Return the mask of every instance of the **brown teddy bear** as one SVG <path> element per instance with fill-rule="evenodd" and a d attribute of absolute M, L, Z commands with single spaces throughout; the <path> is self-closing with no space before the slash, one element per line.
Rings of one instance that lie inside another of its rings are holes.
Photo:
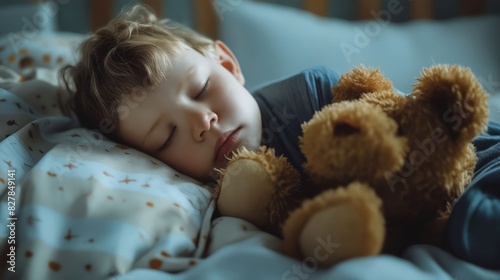
<path fill-rule="evenodd" d="M 397 253 L 410 244 L 427 243 L 439 245 L 453 204 L 471 180 L 476 162 L 475 149 L 470 141 L 486 128 L 488 116 L 487 95 L 469 69 L 457 66 L 437 65 L 423 70 L 411 94 L 405 96 L 395 93 L 391 82 L 376 69 L 356 68 L 342 76 L 333 90 L 334 102 L 316 113 L 310 121 L 302 125 L 303 135 L 300 139 L 300 148 L 306 158 L 305 168 L 309 178 L 301 178 L 284 157 L 275 157 L 273 150 L 262 147 L 257 153 L 243 149 L 234 154 L 227 168 L 222 170 L 215 195 L 219 212 L 224 215 L 242 218 L 284 239 L 284 253 L 300 259 L 313 258 L 319 265 L 328 266 L 350 258 L 385 253 Z"/>

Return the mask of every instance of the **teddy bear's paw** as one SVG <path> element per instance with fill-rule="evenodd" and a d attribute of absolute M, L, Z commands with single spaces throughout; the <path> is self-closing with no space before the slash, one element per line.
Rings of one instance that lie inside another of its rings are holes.
<path fill-rule="evenodd" d="M 452 138 L 467 142 L 471 141 L 473 138 L 486 129 L 488 118 L 488 98 L 486 93 L 472 72 L 469 68 L 456 65 L 435 65 L 431 67 L 423 69 L 417 83 L 414 87 L 412 95 L 416 97 L 416 102 L 424 103 L 424 106 L 431 106 L 436 110 L 442 118 L 442 122 L 448 129 L 451 133 Z"/>
<path fill-rule="evenodd" d="M 222 215 L 242 218 L 264 229 L 275 232 L 280 230 L 279 226 L 288 214 L 288 210 L 297 207 L 302 196 L 300 189 L 300 177 L 298 173 L 287 161 L 285 157 L 275 157 L 274 150 L 262 147 L 256 152 L 249 151 L 244 149 L 233 155 L 227 167 L 221 173 L 217 188 L 219 192 L 217 198 L 217 204 L 219 211 Z M 277 225 L 270 228 L 271 225 Z"/>
<path fill-rule="evenodd" d="M 306 159 L 305 168 L 315 183 L 321 185 L 334 181 L 342 182 L 354 180 L 354 178 L 365 181 L 377 180 L 398 170 L 404 163 L 407 147 L 407 139 L 398 135 L 398 124 L 378 107 L 363 101 L 353 101 L 333 104 L 324 107 L 320 112 L 316 113 L 310 121 L 302 126 L 303 135 L 300 139 L 301 149 Z"/>
<path fill-rule="evenodd" d="M 320 266 L 330 266 L 344 260 L 356 257 L 375 255 L 381 252 L 385 234 L 384 221 L 380 208 L 381 202 L 372 189 L 365 185 L 356 182 L 351 184 L 346 188 L 325 191 L 313 199 L 304 203 L 300 208 L 291 214 L 284 227 L 284 234 L 285 252 L 300 259 L 313 258 Z"/>
<path fill-rule="evenodd" d="M 332 88 L 334 97 L 333 102 L 338 102 L 346 100 L 355 100 L 360 98 L 363 94 L 370 93 L 374 93 L 384 91 L 392 91 L 393 89 L 392 82 L 383 76 L 379 68 L 374 69 L 372 68 L 367 68 L 362 65 L 360 67 L 356 67 L 351 71 L 346 73 L 341 76 L 337 85 Z"/>

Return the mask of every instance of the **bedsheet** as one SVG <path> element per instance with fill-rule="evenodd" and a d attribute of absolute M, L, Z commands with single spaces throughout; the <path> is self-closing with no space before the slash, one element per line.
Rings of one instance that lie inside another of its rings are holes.
<path fill-rule="evenodd" d="M 2 80 L 0 88 L 0 207 L 0 220 L 9 225 L 13 223 L 16 227 L 2 226 L 0 232 L 2 279 L 301 279 L 500 279 L 500 196 L 498 189 L 500 178 L 500 125 L 490 123 L 489 132 L 475 140 L 480 158 L 477 174 L 472 184 L 456 204 L 448 231 L 450 243 L 446 249 L 425 245 L 416 245 L 407 249 L 402 256 L 383 255 L 350 260 L 328 269 L 318 268 L 314 259 L 294 260 L 281 254 L 281 240 L 258 229 L 246 221 L 228 217 L 213 217 L 214 206 L 210 199 L 211 188 L 176 172 L 160 162 L 131 148 L 109 141 L 96 132 L 82 128 L 78 123 L 62 115 L 56 101 L 57 90 L 53 73 L 40 70 L 29 80 L 19 83 L 17 78 Z M 9 188 L 9 170 L 15 170 L 15 188 Z M 15 272 L 8 271 L 13 254 L 10 249 L 14 245 Z M 16 244 L 8 244 L 10 239 L 15 239 Z"/>
<path fill-rule="evenodd" d="M 125 275 L 108 278 L 113 280 L 143 279 L 157 280 L 172 279 L 284 279 L 292 280 L 303 279 L 340 279 L 344 280 L 355 279 L 361 280 L 384 279 L 404 280 L 441 279 L 449 280 L 470 279 L 482 279 L 489 280 L 500 279 L 500 271 L 489 270 L 460 259 L 446 251 L 439 248 L 427 245 L 416 245 L 407 249 L 401 257 L 385 255 L 355 259 L 343 262 L 329 269 L 318 268 L 314 260 L 297 261 L 284 256 L 279 253 L 281 242 L 278 238 L 262 232 L 247 222 L 233 218 L 223 217 L 213 221 L 212 235 L 217 244 L 212 243 L 209 250 L 209 256 L 200 262 L 197 266 L 178 274 L 172 274 L 158 271 L 139 269 L 131 271 Z"/>

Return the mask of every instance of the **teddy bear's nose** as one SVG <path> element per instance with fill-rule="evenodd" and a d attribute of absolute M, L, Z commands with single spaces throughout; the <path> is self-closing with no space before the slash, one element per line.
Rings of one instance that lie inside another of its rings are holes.
<path fill-rule="evenodd" d="M 334 136 L 344 137 L 347 136 L 358 133 L 360 132 L 360 128 L 352 125 L 348 123 L 344 122 L 340 123 L 336 123 L 333 128 L 333 132 Z"/>

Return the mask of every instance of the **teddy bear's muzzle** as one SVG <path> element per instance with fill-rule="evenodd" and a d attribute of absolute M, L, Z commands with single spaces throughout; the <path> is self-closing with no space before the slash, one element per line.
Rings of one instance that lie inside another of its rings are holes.
<path fill-rule="evenodd" d="M 400 169 L 403 164 L 407 150 L 407 139 L 398 135 L 398 125 L 395 120 L 390 117 L 378 107 L 360 100 L 358 101 L 348 101 L 331 104 L 315 115 L 310 122 L 303 124 L 304 135 L 301 139 L 301 148 L 306 158 L 305 169 L 309 171 L 312 179 L 320 183 L 349 181 L 354 178 L 369 181 L 381 179 Z"/>

